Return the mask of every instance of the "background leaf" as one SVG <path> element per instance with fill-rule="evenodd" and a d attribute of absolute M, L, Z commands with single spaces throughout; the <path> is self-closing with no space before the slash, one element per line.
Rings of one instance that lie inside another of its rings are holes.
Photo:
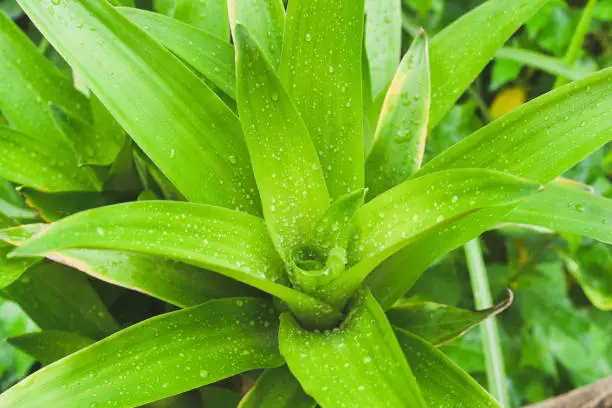
<path fill-rule="evenodd" d="M 93 340 L 74 333 L 50 330 L 37 332 L 13 337 L 9 337 L 6 341 L 13 346 L 32 356 L 43 365 L 48 365 L 62 358 L 94 343 Z"/>
<path fill-rule="evenodd" d="M 239 408 L 271 408 L 280 407 L 305 408 L 314 408 L 317 404 L 311 397 L 304 393 L 300 384 L 295 378 L 286 366 L 269 369 L 263 372 L 253 387 L 244 397 L 239 404 Z"/>

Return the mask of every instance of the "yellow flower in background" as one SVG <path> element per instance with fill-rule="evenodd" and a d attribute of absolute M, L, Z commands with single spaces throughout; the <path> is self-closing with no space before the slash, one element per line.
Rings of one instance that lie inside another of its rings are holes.
<path fill-rule="evenodd" d="M 527 98 L 526 89 L 519 87 L 505 89 L 498 94 L 493 101 L 490 108 L 490 113 L 493 119 L 496 119 L 511 111 L 526 102 Z"/>

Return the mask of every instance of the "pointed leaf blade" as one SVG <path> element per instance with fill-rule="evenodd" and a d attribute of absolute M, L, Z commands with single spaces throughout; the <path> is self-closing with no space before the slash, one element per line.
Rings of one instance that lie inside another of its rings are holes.
<path fill-rule="evenodd" d="M 33 357 L 43 365 L 48 365 L 68 355 L 93 344 L 94 340 L 75 333 L 52 330 L 47 330 L 39 332 L 31 333 L 13 337 L 5 339 L 8 343 Z"/>
<path fill-rule="evenodd" d="M 138 406 L 208 384 L 251 369 L 275 367 L 282 365 L 282 359 L 278 353 L 277 336 L 278 325 L 272 305 L 268 301 L 246 298 L 236 298 L 211 301 L 196 307 L 166 314 L 146 320 L 119 332 L 97 343 L 50 365 L 32 375 L 0 396 L 0 408 L 18 406 L 23 408 L 51 406 L 60 401 L 66 406 L 115 405 Z"/>
<path fill-rule="evenodd" d="M 235 26 L 238 23 L 245 27 L 262 49 L 274 68 L 278 69 L 280 63 L 285 22 L 285 10 L 282 0 L 228 0 L 228 9 L 232 34 L 235 39 Z"/>
<path fill-rule="evenodd" d="M 121 13 L 184 61 L 229 96 L 235 99 L 236 78 L 233 47 L 227 42 L 210 33 L 164 15 L 134 8 L 117 8 Z"/>
<path fill-rule="evenodd" d="M 274 408 L 278 407 L 307 408 L 313 408 L 317 405 L 315 401 L 303 391 L 300 384 L 286 366 L 276 368 L 268 369 L 260 376 L 255 384 L 240 402 L 239 408 Z"/>
<path fill-rule="evenodd" d="M 572 233 L 590 237 L 612 245 L 612 200 L 577 188 L 562 182 L 551 182 L 547 187 L 545 191 L 528 199 L 512 211 L 503 221 L 513 223 L 534 225 L 550 229 L 557 232 Z"/>
<path fill-rule="evenodd" d="M 404 181 L 420 168 L 423 158 L 428 129 L 429 114 L 431 99 L 431 87 L 429 70 L 428 41 L 424 32 L 420 32 L 404 57 L 387 92 L 383 105 L 376 132 L 374 144 L 366 162 L 366 184 L 369 189 L 369 196 L 374 197 Z"/>
<path fill-rule="evenodd" d="M 235 28 L 235 38 L 237 50 L 238 108 L 262 201 L 265 218 L 279 252 L 286 258 L 292 249 L 307 242 L 311 235 L 314 221 L 326 211 L 329 205 L 329 198 L 322 169 L 318 157 L 307 128 L 276 75 L 274 69 L 263 54 L 261 49 L 242 25 L 238 24 Z"/>
<path fill-rule="evenodd" d="M 234 114 L 202 81 L 174 56 L 124 17 L 108 3 L 94 0 L 74 2 L 64 1 L 56 5 L 53 1 L 20 0 L 21 6 L 45 36 L 77 71 L 87 80 L 87 84 L 100 99 L 121 125 L 188 199 L 257 213 L 258 203 L 247 151 L 238 120 Z"/>
<path fill-rule="evenodd" d="M 406 357 L 410 362 L 426 403 L 429 407 L 452 408 L 456 407 L 458 401 L 471 408 L 501 408 L 500 404 L 491 396 L 471 377 L 441 352 L 423 340 L 403 330 L 395 330 L 396 335 Z"/>
<path fill-rule="evenodd" d="M 367 407 L 378 406 L 383 399 L 387 407 L 424 407 L 425 405 L 414 376 L 405 358 L 389 324 L 382 310 L 369 292 L 363 292 L 351 306 L 351 312 L 340 328 L 326 332 L 314 332 L 303 330 L 289 314 L 281 314 L 280 341 L 280 350 L 293 374 L 297 377 L 307 393 L 315 398 L 320 405 L 327 407 L 344 406 L 348 400 L 353 407 Z"/>
<path fill-rule="evenodd" d="M 288 9 L 280 71 L 283 83 L 293 99 L 307 126 L 318 152 L 331 198 L 335 199 L 350 192 L 363 188 L 363 125 L 361 59 L 364 12 L 363 0 L 342 0 L 338 1 L 318 0 L 306 0 L 290 2 Z"/>
<path fill-rule="evenodd" d="M 513 33 L 550 0 L 489 0 L 460 18 L 433 37 L 431 44 L 432 105 L 430 127 L 431 129 L 441 120 L 471 83 L 485 67 L 494 56 L 496 52 L 510 37 Z"/>

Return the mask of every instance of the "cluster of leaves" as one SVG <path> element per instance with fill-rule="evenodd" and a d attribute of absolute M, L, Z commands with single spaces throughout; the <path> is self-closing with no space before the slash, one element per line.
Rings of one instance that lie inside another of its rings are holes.
<path fill-rule="evenodd" d="M 575 233 L 610 243 L 610 201 L 555 178 L 610 139 L 610 70 L 598 71 L 535 101 L 477 131 L 482 98 L 452 107 L 503 43 L 547 1 L 490 1 L 431 38 L 404 23 L 414 40 L 402 61 L 401 2 L 306 1 L 288 2 L 256 0 L 154 2 L 156 12 L 113 6 L 102 0 L 21 0 L 21 7 L 44 34 L 37 49 L 9 19 L 0 14 L 1 61 L 6 69 L 0 73 L 1 144 L 0 173 L 4 178 L 0 198 L 2 288 L 14 325 L 7 320 L 9 343 L 47 366 L 0 396 L 0 406 L 41 406 L 60 400 L 67 406 L 138 405 L 171 397 L 160 406 L 277 406 L 373 406 L 382 402 L 391 406 L 498 406 L 485 391 L 437 349 L 509 305 L 509 299 L 488 310 L 470 312 L 463 267 L 454 254 L 440 259 L 403 301 L 396 302 L 439 257 L 502 222 L 536 225 L 564 233 L 571 245 L 558 244 L 553 260 L 524 260 L 525 239 L 547 240 L 506 229 L 490 235 L 508 248 L 508 265 L 496 266 L 495 293 L 502 296 L 504 286 L 516 289 L 518 301 L 504 329 L 520 324 L 521 345 L 507 350 L 524 355 L 514 373 L 527 368 L 582 385 L 602 376 L 611 366 L 599 357 L 610 354 L 604 316 L 584 313 L 569 300 L 563 274 L 567 268 L 596 307 L 610 308 L 609 287 L 603 272 L 610 271 L 608 246 L 584 246 Z M 434 33 L 457 16 L 441 2 L 415 2 L 424 26 Z M 440 348 L 478 378 L 478 356 L 462 354 L 473 335 Z M 6 384 L 25 374 L 30 359 L 12 351 Z M 579 180 L 609 183 L 607 172 L 585 163 Z M 531 401 L 550 394 L 546 388 L 535 389 L 526 379 L 515 388 Z M 255 377 L 257 383 L 242 400 L 234 378 L 245 386 Z M 594 357 L 577 363 L 572 356 L 579 351 Z M 36 324 L 41 330 L 14 337 L 23 330 Z M 438 281 L 450 271 L 459 271 L 453 280 Z M 114 1 L 114 5 L 134 7 L 135 3 Z M 467 137 L 449 151 L 446 146 Z"/>

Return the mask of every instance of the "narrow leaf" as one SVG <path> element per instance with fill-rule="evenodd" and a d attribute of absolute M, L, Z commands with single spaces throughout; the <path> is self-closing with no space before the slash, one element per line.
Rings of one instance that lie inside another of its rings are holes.
<path fill-rule="evenodd" d="M 382 400 L 387 407 L 424 407 L 425 405 L 414 376 L 405 358 L 389 324 L 382 310 L 369 292 L 362 292 L 350 307 L 351 312 L 339 328 L 325 332 L 313 332 L 302 329 L 291 315 L 286 313 L 281 315 L 280 342 L 280 350 L 290 369 L 297 378 L 307 393 L 312 396 L 322 407 L 344 407 L 349 400 L 351 407 L 368 407 L 379 406 Z"/>
<path fill-rule="evenodd" d="M 211 301 L 199 306 L 155 317 L 132 326 L 46 367 L 0 395 L 0 407 L 31 407 L 52 406 L 59 400 L 65 407 L 100 406 L 119 405 L 129 407 L 138 406 L 214 382 L 248 370 L 278 366 L 282 364 L 282 359 L 278 353 L 276 335 L 278 328 L 271 304 L 266 301 L 246 298 L 237 298 Z"/>
<path fill-rule="evenodd" d="M 237 48 L 238 108 L 261 197 L 265 218 L 279 252 L 286 258 L 291 250 L 309 239 L 312 231 L 314 221 L 326 211 L 329 205 L 329 198 L 323 174 L 315 148 L 305 125 L 287 93 L 282 86 L 274 70 L 260 48 L 241 24 L 235 26 L 235 39 Z"/>
<path fill-rule="evenodd" d="M 95 191 L 101 188 L 100 182 L 91 171 L 85 168 L 78 167 L 74 153 L 66 147 L 46 143 L 4 126 L 0 126 L 0 149 L 2 153 L 0 157 L 0 176 L 15 183 L 36 188 L 40 190 L 56 192 L 61 191 Z"/>
<path fill-rule="evenodd" d="M 86 277 L 78 272 L 63 265 L 47 262 L 42 262 L 32 267 L 18 280 L 3 290 L 44 330 L 63 330 L 73 332 L 96 339 L 104 337 L 116 331 L 118 327 L 97 294 L 90 285 Z"/>
<path fill-rule="evenodd" d="M 317 404 L 314 400 L 303 391 L 300 384 L 286 366 L 276 368 L 268 369 L 260 376 L 254 386 L 245 396 L 239 404 L 239 408 L 275 408 L 280 407 L 303 408 L 315 408 Z"/>
<path fill-rule="evenodd" d="M 579 68 L 573 67 L 560 59 L 526 49 L 503 47 L 497 51 L 495 55 L 497 59 L 502 59 L 514 61 L 548 73 L 554 75 L 560 75 L 575 80 L 583 78 L 593 71 L 583 68 Z"/>
<path fill-rule="evenodd" d="M 497 51 L 511 36 L 518 28 L 528 20 L 542 7 L 550 0 L 489 0 L 460 18 L 433 37 L 431 44 L 432 106 L 430 124 L 430 129 L 437 125 L 463 93 L 494 56 Z"/>
<path fill-rule="evenodd" d="M 124 17 L 107 2 L 94 0 L 85 0 L 77 2 L 46 0 L 20 0 L 21 6 L 49 41 L 86 80 L 88 85 L 122 126 L 186 197 L 191 200 L 257 212 L 258 204 L 247 151 L 238 120 L 231 110 L 202 81 L 174 56 Z"/>
<path fill-rule="evenodd" d="M 23 273 L 36 263 L 40 261 L 40 258 L 28 258 L 8 259 L 7 256 L 14 248 L 10 245 L 0 242 L 0 289 L 4 288 L 16 281 Z M 3 215 L 0 215 L 0 223 L 2 220 Z"/>
<path fill-rule="evenodd" d="M 235 211 L 201 204 L 161 201 L 142 202 L 142 201 L 99 208 L 79 213 L 59 221 L 43 229 L 27 226 L 0 231 L 0 238 L 12 243 L 32 239 L 14 251 L 13 256 L 28 256 L 47 255 L 62 250 L 74 248 L 94 248 L 133 251 L 180 261 L 217 272 L 274 295 L 285 301 L 300 318 L 312 322 L 329 318 L 333 321 L 341 315 L 328 305 L 283 285 L 283 265 L 271 242 L 264 222 L 259 218 Z"/>
<path fill-rule="evenodd" d="M 232 33 L 235 39 L 235 26 L 238 23 L 245 27 L 253 38 L 255 42 L 259 44 L 264 53 L 275 69 L 278 69 L 280 63 L 285 22 L 285 10 L 282 0 L 228 0 L 228 5 L 229 15 Z"/>
<path fill-rule="evenodd" d="M 280 71 L 283 83 L 295 102 L 309 130 L 321 161 L 330 195 L 334 199 L 363 187 L 363 124 L 361 59 L 364 13 L 364 0 L 303 0 L 290 2 L 288 9 Z"/>
<path fill-rule="evenodd" d="M 553 182 L 546 186 L 545 191 L 528 199 L 512 211 L 503 221 L 513 223 L 534 225 L 546 228 L 558 232 L 579 234 L 593 238 L 612 245 L 612 200 L 577 188 L 562 182 Z"/>
<path fill-rule="evenodd" d="M 29 208 L 25 203 L 21 196 L 17 192 L 13 184 L 4 179 L 0 178 L 0 213 L 16 221 L 24 221 L 31 222 L 37 219 L 37 215 L 35 211 Z M 0 228 L 5 228 L 14 223 L 10 222 L 6 224 L 0 221 Z"/>
<path fill-rule="evenodd" d="M 551 92 L 522 106 L 478 131 L 435 158 L 418 172 L 416 176 L 443 169 L 470 167 L 483 167 L 501 170 L 547 184 L 607 142 L 612 138 L 612 123 L 606 108 L 612 98 L 612 69 L 606 69 Z M 372 276 L 369 285 L 376 297 L 386 309 L 407 291 L 426 268 L 442 255 L 464 244 L 492 227 L 515 207 L 509 206 L 472 213 L 437 231 L 433 231 L 388 260 Z M 404 265 L 410 265 L 408 272 Z"/>
<path fill-rule="evenodd" d="M 67 216 L 84 210 L 103 206 L 115 202 L 108 194 L 96 192 L 78 192 L 46 193 L 28 188 L 22 188 L 21 192 L 26 199 L 27 203 L 39 213 L 40 217 L 46 221 L 56 221 Z"/>
<path fill-rule="evenodd" d="M 391 308 L 386 311 L 387 316 L 393 326 L 417 335 L 428 342 L 438 346 L 442 345 L 464 335 L 468 331 L 479 324 L 484 320 L 500 313 L 512 304 L 512 294 L 509 290 L 510 296 L 493 307 L 484 310 L 474 311 L 431 302 L 415 302 L 409 300 Z"/>
<path fill-rule="evenodd" d="M 491 396 L 468 374 L 443 354 L 425 341 L 414 335 L 402 330 L 395 330 L 396 336 L 412 368 L 423 396 L 428 407 L 455 408 L 459 401 L 464 407 L 477 408 L 501 408 L 500 404 Z"/>
<path fill-rule="evenodd" d="M 344 195 L 333 202 L 328 210 L 315 223 L 314 238 L 315 244 L 324 250 L 329 252 L 333 247 L 346 249 L 348 245 L 349 236 L 351 221 L 356 212 L 363 204 L 366 190 L 360 190 L 355 192 Z"/>
<path fill-rule="evenodd" d="M 233 48 L 229 43 L 210 33 L 164 15 L 134 8 L 118 8 L 120 12 L 189 65 L 229 96 L 235 99 L 236 79 Z"/>
<path fill-rule="evenodd" d="M 364 206 L 358 211 L 354 219 L 354 230 L 349 248 L 349 264 L 354 266 L 328 286 L 326 291 L 329 296 L 345 296 L 353 292 L 373 269 L 391 255 L 413 242 L 422 234 L 442 228 L 447 223 L 452 223 L 454 218 L 482 208 L 500 206 L 519 202 L 539 190 L 538 184 L 502 173 L 479 169 L 459 169 L 451 171 L 445 171 L 410 180 L 381 195 Z"/>
<path fill-rule="evenodd" d="M 227 0 L 209 0 L 205 1 L 197 0 L 174 0 L 174 18 L 180 20 L 211 33 L 222 39 L 227 40 L 229 37 L 229 24 L 227 6 Z"/>
<path fill-rule="evenodd" d="M 366 18 L 365 23 L 365 48 L 367 53 L 369 65 L 369 75 L 371 79 L 371 92 L 374 100 L 388 87 L 395 73 L 401 54 L 402 27 L 401 22 L 401 0 L 365 0 L 365 7 Z"/>
<path fill-rule="evenodd" d="M 595 246 L 581 248 L 578 252 L 577 257 L 571 257 L 562 253 L 560 254 L 566 265 L 567 269 L 570 273 L 578 282 L 586 295 L 593 305 L 601 310 L 609 311 L 612 310 L 612 252 L 609 247 L 595 245 Z"/>
<path fill-rule="evenodd" d="M 6 339 L 8 343 L 33 357 L 43 365 L 48 365 L 64 357 L 88 346 L 94 343 L 92 339 L 73 333 L 61 331 L 48 330 L 44 331 L 26 334 L 20 336 L 10 337 Z"/>
<path fill-rule="evenodd" d="M 90 114 L 87 109 L 89 104 L 84 96 L 74 89 L 70 80 L 61 74 L 57 68 L 38 51 L 36 47 L 24 33 L 5 14 L 0 12 L 0 42 L 3 46 L 0 50 L 0 63 L 3 67 L 0 71 L 0 107 L 2 114 L 8 121 L 11 127 L 26 134 L 35 140 L 54 146 L 68 147 L 66 137 L 56 125 L 51 114 L 49 103 L 53 103 L 74 114 L 88 118 Z"/>
<path fill-rule="evenodd" d="M 374 144 L 366 162 L 366 184 L 369 189 L 369 197 L 374 197 L 404 181 L 420 168 L 423 158 L 428 129 L 428 125 L 431 96 L 431 91 L 427 37 L 424 32 L 420 32 L 404 57 L 387 92 L 376 130 Z"/>

